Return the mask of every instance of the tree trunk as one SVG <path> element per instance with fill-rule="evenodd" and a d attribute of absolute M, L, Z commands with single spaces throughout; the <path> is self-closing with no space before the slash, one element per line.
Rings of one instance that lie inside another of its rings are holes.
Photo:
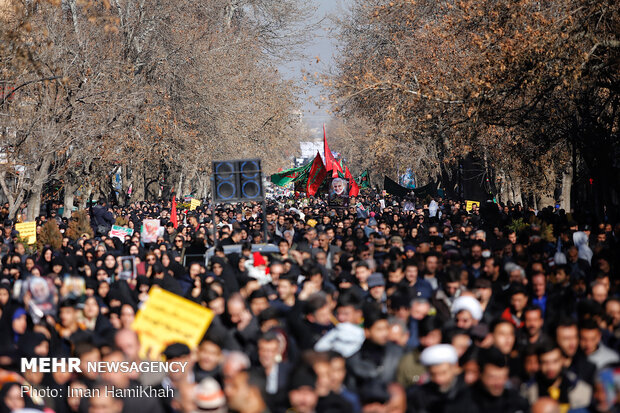
<path fill-rule="evenodd" d="M 562 186 L 560 198 L 560 208 L 564 209 L 565 211 L 570 212 L 571 208 L 571 196 L 572 182 L 573 178 L 570 172 L 563 171 L 562 176 Z"/>
<path fill-rule="evenodd" d="M 132 195 L 131 198 L 132 202 L 137 202 L 145 200 L 145 183 L 144 174 L 140 167 L 136 170 L 132 171 L 133 181 Z"/>
<path fill-rule="evenodd" d="M 88 202 L 90 198 L 92 191 L 92 186 L 93 185 L 89 184 L 84 186 L 81 203 L 80 202 L 79 208 L 84 209 L 86 209 L 88 205 Z"/>
<path fill-rule="evenodd" d="M 51 156 L 47 154 L 43 159 L 38 169 L 35 173 L 33 181 L 30 190 L 30 197 L 28 203 L 28 209 L 27 220 L 30 221 L 34 220 L 40 213 L 41 201 L 41 197 L 43 186 L 49 177 L 48 170 L 51 163 Z"/>
<path fill-rule="evenodd" d="M 2 171 L 0 174 L 0 187 L 5 195 L 7 199 L 9 206 L 9 218 L 14 218 L 16 213 L 24 199 L 25 193 L 22 186 L 23 174 L 19 175 L 18 182 L 14 185 L 15 187 L 13 191 L 6 179 L 6 172 Z"/>
<path fill-rule="evenodd" d="M 519 204 L 524 205 L 523 200 L 520 183 L 520 179 L 511 177 L 510 184 L 511 189 L 510 190 L 512 197 L 513 201 L 515 204 Z"/>
<path fill-rule="evenodd" d="M 179 176 L 178 184 L 176 186 L 173 190 L 176 194 L 177 196 L 178 199 L 178 197 L 183 195 L 184 191 L 183 184 L 184 186 L 184 175 L 182 171 Z"/>
<path fill-rule="evenodd" d="M 40 214 L 41 200 L 41 196 L 42 190 L 40 187 L 39 189 L 35 189 L 30 193 L 28 203 L 27 212 L 28 210 L 27 217 L 27 221 L 33 221 Z"/>
<path fill-rule="evenodd" d="M 501 180 L 499 195 L 500 198 L 499 201 L 505 204 L 507 201 L 511 200 L 509 188 L 509 184 L 507 176 L 504 172 L 503 170 L 499 170 L 498 174 Z"/>
<path fill-rule="evenodd" d="M 121 190 L 119 193 L 119 202 L 121 205 L 125 205 L 129 203 L 130 198 L 129 189 L 131 187 L 133 192 L 135 184 L 132 186 L 134 179 L 134 173 L 131 173 L 132 177 L 130 179 L 130 172 L 132 172 L 129 165 L 123 165 L 119 168 L 121 168 Z"/>
<path fill-rule="evenodd" d="M 556 173 L 553 167 L 548 167 L 544 172 L 544 181 L 545 185 L 544 189 L 540 193 L 540 199 L 538 203 L 538 209 L 540 210 L 546 207 L 555 205 L 555 199 L 554 195 L 556 184 Z"/>
<path fill-rule="evenodd" d="M 197 195 L 199 199 L 206 199 L 207 197 L 208 190 L 207 185 L 208 178 L 205 177 L 197 174 L 196 179 Z"/>
<path fill-rule="evenodd" d="M 65 205 L 63 213 L 63 217 L 70 218 L 72 213 L 72 210 L 74 205 L 75 193 L 76 188 L 77 190 L 77 185 L 72 182 L 69 182 L 70 178 L 68 178 L 65 185 L 64 190 L 64 205 Z"/>

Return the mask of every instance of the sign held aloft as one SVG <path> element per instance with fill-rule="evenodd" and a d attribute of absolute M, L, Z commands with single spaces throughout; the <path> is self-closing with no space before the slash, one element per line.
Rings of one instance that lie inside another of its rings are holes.
<path fill-rule="evenodd" d="M 168 345 L 175 343 L 182 343 L 191 348 L 196 348 L 212 321 L 214 316 L 213 311 L 191 301 L 158 287 L 152 287 L 149 293 L 149 297 L 144 307 L 139 310 L 132 325 L 132 329 L 137 332 L 141 344 L 140 357 L 144 359 L 157 360 Z"/>
<path fill-rule="evenodd" d="M 19 232 L 20 237 L 27 239 L 27 244 L 31 245 L 36 243 L 36 223 L 37 222 L 33 221 L 26 222 L 20 223 L 15 224 L 15 230 Z"/>
<path fill-rule="evenodd" d="M 198 207 L 201 205 L 201 201 L 197 199 L 191 199 L 190 204 L 190 211 L 194 211 Z"/>
<path fill-rule="evenodd" d="M 109 232 L 109 236 L 111 237 L 115 237 L 121 240 L 121 241 L 125 241 L 125 236 L 132 236 L 134 231 L 133 229 L 116 225 L 113 225 L 111 231 Z"/>
<path fill-rule="evenodd" d="M 467 212 L 471 212 L 473 210 L 473 206 L 476 205 L 476 208 L 479 209 L 480 207 L 480 202 L 478 201 L 466 200 L 466 210 Z"/>

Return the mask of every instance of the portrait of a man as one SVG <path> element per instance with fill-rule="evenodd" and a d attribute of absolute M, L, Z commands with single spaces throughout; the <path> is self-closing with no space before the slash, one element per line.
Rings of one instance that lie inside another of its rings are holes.
<path fill-rule="evenodd" d="M 347 207 L 349 202 L 349 185 L 348 180 L 341 178 L 334 178 L 331 182 L 329 188 L 329 196 L 328 198 L 330 206 L 339 207 Z"/>

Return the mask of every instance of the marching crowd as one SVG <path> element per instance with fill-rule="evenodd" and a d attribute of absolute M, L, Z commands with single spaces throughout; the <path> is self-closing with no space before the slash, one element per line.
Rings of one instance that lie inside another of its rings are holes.
<path fill-rule="evenodd" d="M 374 194 L 351 199 L 350 207 L 333 208 L 320 198 L 269 199 L 264 216 L 260 204 L 217 205 L 214 213 L 206 205 L 189 212 L 180 207 L 174 220 L 169 202 L 109 206 L 101 202 L 89 212 L 91 231 L 69 237 L 70 219 L 60 218 L 56 205 L 36 219 L 38 232 L 47 221 L 55 220 L 63 237 L 59 249 L 47 245 L 30 254 L 9 216 L 2 220 L 0 299 L 0 413 L 17 411 L 78 412 L 238 412 L 242 413 L 315 412 L 618 412 L 620 381 L 620 284 L 617 272 L 620 247 L 620 223 L 598 221 L 588 214 L 571 213 L 551 207 L 538 211 L 511 204 L 483 203 L 480 208 L 445 199 L 402 199 Z M 77 357 L 83 364 L 94 361 L 140 361 L 140 342 L 131 325 L 154 285 L 211 309 L 216 315 L 196 349 L 181 343 L 169 343 L 162 355 L 165 361 L 189 362 L 187 371 L 165 374 L 20 371 L 20 358 Z M 21 390 L 25 384 L 33 388 L 82 389 L 149 387 L 172 390 L 172 397 L 114 397 L 105 393 L 92 397 L 46 397 Z M 139 229 L 144 219 L 159 219 L 163 230 L 154 243 L 143 243 Z M 117 221 L 136 231 L 122 239 L 108 235 Z M 121 257 L 134 257 L 134 277 L 121 277 Z M 259 251 L 257 244 L 273 244 Z"/>

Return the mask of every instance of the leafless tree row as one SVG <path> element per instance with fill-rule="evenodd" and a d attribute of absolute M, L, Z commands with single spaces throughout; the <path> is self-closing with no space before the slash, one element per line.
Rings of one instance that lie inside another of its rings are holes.
<path fill-rule="evenodd" d="M 19 0 L 5 0 L 1 5 L 0 62 L 0 188 L 13 216 L 24 202 L 28 205 L 28 219 L 38 215 L 42 195 L 51 183 L 62 189 L 69 212 L 74 202 L 84 205 L 89 196 L 113 193 L 114 175 L 121 175 L 118 191 L 121 202 L 159 196 L 163 186 L 182 194 L 207 195 L 211 160 L 244 157 L 263 157 L 266 172 L 275 171 L 283 159 L 291 156 L 296 144 L 291 138 L 300 126 L 292 114 L 297 106 L 295 85 L 283 79 L 276 68 L 277 60 L 298 50 L 311 10 L 297 0 L 224 0 L 194 1 L 128 0 L 82 1 L 76 0 L 23 2 Z"/>
<path fill-rule="evenodd" d="M 620 73 L 618 66 L 620 47 L 620 5 L 616 2 L 590 0 L 514 1 L 509 0 L 419 1 L 353 1 L 349 14 L 340 16 L 339 24 L 342 43 L 336 72 L 326 80 L 331 87 L 337 111 L 346 120 L 364 121 L 370 128 L 369 154 L 377 168 L 413 167 L 420 175 L 437 176 L 444 165 L 453 166 L 458 159 L 472 152 L 491 170 L 495 171 L 500 195 L 505 200 L 520 201 L 528 192 L 540 206 L 555 203 L 554 190 L 561 187 L 560 202 L 568 209 L 572 176 L 592 177 L 602 194 L 620 194 L 619 175 L 616 162 L 620 121 Z"/>

